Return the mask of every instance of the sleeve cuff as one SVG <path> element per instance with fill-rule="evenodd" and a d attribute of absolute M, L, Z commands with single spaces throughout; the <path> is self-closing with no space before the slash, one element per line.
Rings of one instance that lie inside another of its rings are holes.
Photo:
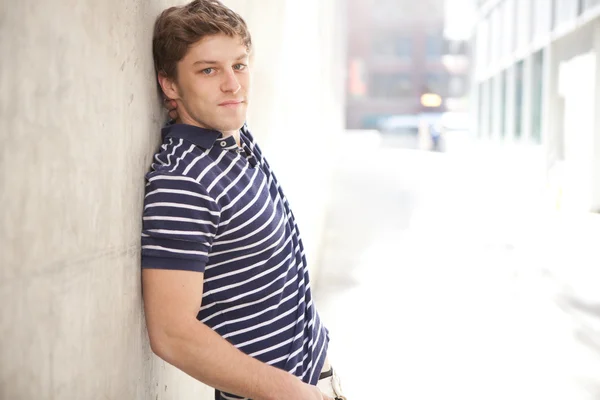
<path fill-rule="evenodd" d="M 175 258 L 171 258 L 161 257 L 142 255 L 141 260 L 141 264 L 142 268 L 158 269 L 177 270 L 204 272 L 205 268 L 205 263 L 198 260 L 194 260 Z"/>

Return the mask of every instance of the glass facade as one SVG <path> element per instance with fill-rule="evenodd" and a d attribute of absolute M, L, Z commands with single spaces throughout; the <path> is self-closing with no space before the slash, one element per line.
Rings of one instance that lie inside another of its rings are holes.
<path fill-rule="evenodd" d="M 523 133 L 522 126 L 523 93 L 524 87 L 523 83 L 524 73 L 524 65 L 523 61 L 519 61 L 514 67 L 515 69 L 514 73 L 515 77 L 515 87 L 514 110 L 514 134 L 516 139 L 520 139 Z"/>
<path fill-rule="evenodd" d="M 486 130 L 488 137 L 492 136 L 494 129 L 493 125 L 495 114 L 495 110 L 494 103 L 495 105 L 494 96 L 495 92 L 494 83 L 492 79 L 487 80 L 488 92 L 488 117 Z"/>
<path fill-rule="evenodd" d="M 501 138 L 505 138 L 506 134 L 506 119 L 507 97 L 507 72 L 505 69 L 500 75 L 500 105 L 499 126 L 500 134 Z"/>
<path fill-rule="evenodd" d="M 556 27 L 562 25 L 563 23 L 571 21 L 577 17 L 579 9 L 579 5 L 577 0 L 554 0 L 554 26 Z"/>
<path fill-rule="evenodd" d="M 426 40 L 426 58 L 429 60 L 439 60 L 443 54 L 444 46 L 443 32 L 434 32 L 427 35 Z"/>
<path fill-rule="evenodd" d="M 477 136 L 480 137 L 482 136 L 482 131 L 481 127 L 483 127 L 485 119 L 484 110 L 484 104 L 486 96 L 485 91 L 484 82 L 477 85 L 478 94 L 477 97 L 478 101 L 477 102 L 477 125 L 478 129 L 476 133 Z"/>
<path fill-rule="evenodd" d="M 571 30 L 578 30 L 578 15 L 589 12 L 588 17 L 596 18 L 596 12 L 600 12 L 600 0 L 500 0 L 485 2 L 486 7 L 481 8 L 474 35 L 474 66 L 478 95 L 478 124 L 480 137 L 492 135 L 501 139 L 509 139 L 509 135 L 517 141 L 524 138 L 533 143 L 541 144 L 546 134 L 543 129 L 553 116 L 543 116 L 545 100 L 548 96 L 545 78 L 551 73 L 549 68 L 554 68 L 548 59 L 550 53 L 546 50 L 554 40 L 559 40 L 550 34 L 557 28 L 558 37 L 571 34 Z M 600 16 L 593 23 L 600 24 Z"/>
<path fill-rule="evenodd" d="M 579 0 L 582 1 L 582 5 L 583 11 L 586 11 L 591 9 L 595 7 L 599 7 L 600 5 L 600 0 Z"/>
<path fill-rule="evenodd" d="M 532 76 L 532 108 L 531 113 L 532 117 L 531 124 L 532 122 L 531 129 L 532 127 L 531 136 L 532 140 L 536 143 L 541 143 L 542 106 L 543 92 L 543 77 L 544 55 L 544 51 L 542 49 L 533 55 Z"/>

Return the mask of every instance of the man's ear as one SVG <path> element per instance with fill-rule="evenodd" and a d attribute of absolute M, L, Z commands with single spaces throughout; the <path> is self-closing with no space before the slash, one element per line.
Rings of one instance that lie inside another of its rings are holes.
<path fill-rule="evenodd" d="M 158 80 L 162 90 L 165 96 L 170 99 L 174 100 L 179 99 L 179 92 L 175 80 L 167 76 L 162 72 L 158 72 Z"/>

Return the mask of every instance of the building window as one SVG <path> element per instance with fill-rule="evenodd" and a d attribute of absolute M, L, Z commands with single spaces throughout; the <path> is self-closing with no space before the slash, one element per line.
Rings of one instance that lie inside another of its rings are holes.
<path fill-rule="evenodd" d="M 467 77 L 463 75 L 454 75 L 449 78 L 448 87 L 448 97 L 461 97 L 465 95 L 467 90 L 466 91 L 467 83 Z"/>
<path fill-rule="evenodd" d="M 552 23 L 551 21 L 552 17 L 552 4 L 546 0 L 536 0 L 532 3 L 533 9 L 532 13 L 533 17 L 532 21 L 533 25 L 533 35 L 535 39 L 542 37 L 550 31 Z"/>
<path fill-rule="evenodd" d="M 488 111 L 487 130 L 487 134 L 490 138 L 493 136 L 495 115 L 496 110 L 495 105 L 495 88 L 494 81 L 491 77 L 487 82 L 488 88 Z"/>
<path fill-rule="evenodd" d="M 438 60 L 442 57 L 443 53 L 444 45 L 444 40 L 441 32 L 427 35 L 426 40 L 426 58 L 429 60 Z"/>
<path fill-rule="evenodd" d="M 444 54 L 451 55 L 456 55 L 469 56 L 469 45 L 468 41 L 464 40 L 445 40 L 444 45 Z"/>
<path fill-rule="evenodd" d="M 386 73 L 380 73 L 378 74 L 372 74 L 370 82 L 370 92 L 373 97 L 386 98 L 395 98 L 408 96 L 412 94 L 412 84 L 411 75 L 399 73 L 394 74 Z"/>
<path fill-rule="evenodd" d="M 532 139 L 535 143 L 541 143 L 542 106 L 543 90 L 543 72 L 544 54 L 542 49 L 533 55 L 532 86 L 532 126 L 531 124 L 532 132 L 531 131 Z"/>
<path fill-rule="evenodd" d="M 410 37 L 398 36 L 395 40 L 395 55 L 402 58 L 412 58 L 412 41 Z"/>
<path fill-rule="evenodd" d="M 478 131 L 477 136 L 480 138 L 485 138 L 490 137 L 493 126 L 493 90 L 492 79 L 488 79 L 480 84 L 479 97 L 479 112 Z"/>
<path fill-rule="evenodd" d="M 484 125 L 485 117 L 484 113 L 485 109 L 484 104 L 486 91 L 485 90 L 485 83 L 478 83 L 478 93 L 477 100 L 478 98 L 477 107 L 478 107 L 477 112 L 478 116 L 477 127 L 478 127 L 477 132 L 477 137 L 482 137 L 483 125 Z"/>
<path fill-rule="evenodd" d="M 448 91 L 448 75 L 441 73 L 428 73 L 425 77 L 425 91 L 430 93 L 434 93 L 439 95 L 443 97 L 447 95 Z"/>
<path fill-rule="evenodd" d="M 501 72 L 500 79 L 500 117 L 499 115 L 500 120 L 499 122 L 500 136 L 504 139 L 506 135 L 506 120 L 507 86 L 507 71 L 505 70 Z"/>
<path fill-rule="evenodd" d="M 515 138 L 519 139 L 522 135 L 522 118 L 523 96 L 523 68 L 523 61 L 519 61 L 515 66 L 515 97 L 514 120 L 514 128 Z"/>
<path fill-rule="evenodd" d="M 577 17 L 579 5 L 578 6 L 578 1 L 572 0 L 555 0 L 554 7 L 554 26 L 559 26 L 566 22 L 573 21 Z"/>
<path fill-rule="evenodd" d="M 582 1 L 582 11 L 586 11 L 595 7 L 600 6 L 600 0 L 579 0 Z"/>
<path fill-rule="evenodd" d="M 372 49 L 374 55 L 378 56 L 393 57 L 397 57 L 405 59 L 409 59 L 412 58 L 412 40 L 409 36 L 398 34 L 391 34 L 380 34 L 375 36 Z"/>

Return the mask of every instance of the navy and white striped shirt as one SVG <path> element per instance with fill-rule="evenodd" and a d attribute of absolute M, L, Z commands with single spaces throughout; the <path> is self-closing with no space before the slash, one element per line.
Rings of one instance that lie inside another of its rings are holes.
<path fill-rule="evenodd" d="M 328 342 L 328 332 L 321 322 L 312 301 L 308 269 L 300 236 L 293 214 L 278 182 L 246 126 L 240 130 L 241 147 L 236 144 L 234 137 L 223 138 L 219 132 L 182 124 L 163 127 L 163 145 L 156 155 L 147 179 L 143 219 L 142 246 L 142 267 L 204 272 L 203 299 L 197 318 L 245 353 L 261 361 L 292 373 L 308 383 L 316 384 L 326 357 Z M 240 398 L 223 393 L 223 398 Z"/>

